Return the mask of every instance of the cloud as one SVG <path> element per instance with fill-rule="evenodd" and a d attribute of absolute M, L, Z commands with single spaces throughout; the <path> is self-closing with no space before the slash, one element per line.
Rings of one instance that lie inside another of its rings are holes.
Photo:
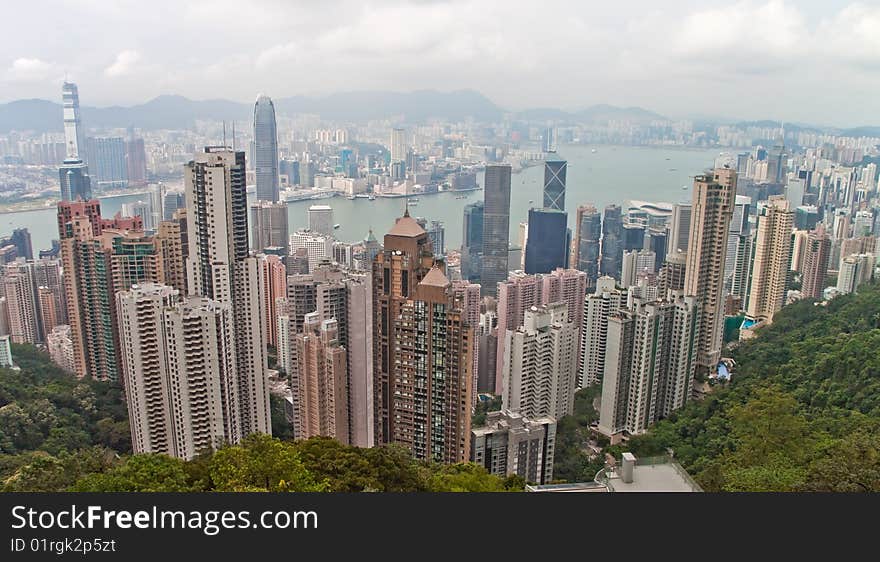
<path fill-rule="evenodd" d="M 880 70 L 880 6 L 867 6 L 860 3 L 856 3 L 845 8 L 830 19 L 823 20 L 818 27 L 818 36 L 823 38 L 823 50 L 834 57 L 868 70 Z"/>
<path fill-rule="evenodd" d="M 104 69 L 104 75 L 113 78 L 125 76 L 131 73 L 137 63 L 141 60 L 141 56 L 139 52 L 134 50 L 125 50 L 117 54 L 115 61 L 111 65 Z"/>
<path fill-rule="evenodd" d="M 45 81 L 51 79 L 56 71 L 55 65 L 49 63 L 37 58 L 19 58 L 14 60 L 11 66 L 7 69 L 6 76 L 9 81 L 16 82 L 22 82 Z"/>

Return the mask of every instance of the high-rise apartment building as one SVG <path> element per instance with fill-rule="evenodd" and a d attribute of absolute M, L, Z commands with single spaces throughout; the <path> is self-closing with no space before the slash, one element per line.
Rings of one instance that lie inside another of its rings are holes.
<path fill-rule="evenodd" d="M 255 252 L 262 252 L 265 248 L 274 247 L 282 247 L 287 254 L 290 241 L 288 230 L 288 206 L 286 202 L 257 201 L 250 205 L 252 232 L 251 246 Z"/>
<path fill-rule="evenodd" d="M 157 262 L 152 244 L 147 244 L 142 233 L 142 221 L 138 218 L 125 218 L 103 219 L 100 214 L 100 205 L 98 200 L 58 203 L 58 219 L 66 305 L 74 351 L 74 371 L 77 376 L 105 380 L 117 380 L 120 374 L 119 345 L 114 295 L 118 291 L 126 290 L 134 283 L 157 280 Z"/>
<path fill-rule="evenodd" d="M 261 268 L 258 258 L 248 255 L 248 220 L 244 153 L 223 147 L 207 147 L 185 165 L 184 173 L 187 207 L 188 252 L 187 263 L 187 287 L 190 294 L 231 305 L 234 324 L 234 361 L 237 383 L 240 430 L 238 434 L 243 437 L 253 433 L 271 434 L 269 396 L 266 381 L 267 362 L 263 315 Z"/>
<path fill-rule="evenodd" d="M 697 348 L 697 365 L 706 370 L 714 369 L 720 360 L 723 335 L 723 307 L 724 301 L 723 276 L 730 222 L 735 202 L 736 188 L 736 173 L 732 168 L 718 168 L 713 171 L 695 177 L 694 183 L 686 267 L 685 294 L 696 297 L 700 303 L 701 311 L 699 323 L 700 331 Z"/>
<path fill-rule="evenodd" d="M 876 261 L 873 254 L 852 254 L 841 259 L 839 267 L 837 287 L 838 292 L 843 294 L 856 292 L 858 287 L 862 284 L 869 281 L 873 278 Z"/>
<path fill-rule="evenodd" d="M 384 238 L 383 250 L 375 258 L 372 271 L 373 343 L 373 387 L 374 396 L 375 440 L 377 444 L 391 443 L 396 439 L 398 423 L 394 400 L 403 377 L 395 360 L 397 331 L 401 326 L 400 317 L 403 304 L 414 297 L 415 289 L 434 264 L 433 250 L 427 234 L 409 214 L 405 213 L 403 217 L 399 218 Z"/>
<path fill-rule="evenodd" d="M 504 381 L 503 408 L 519 413 L 528 418 L 551 416 L 557 419 L 572 413 L 574 404 L 574 394 L 577 389 L 578 350 L 578 333 L 577 324 L 569 322 L 567 308 L 563 302 L 531 308 L 525 312 L 523 325 L 514 331 L 508 330 L 505 336 L 505 352 L 503 364 Z"/>
<path fill-rule="evenodd" d="M 751 197 L 736 195 L 734 210 L 731 221 L 727 244 L 724 277 L 724 284 L 726 293 L 733 293 L 734 280 L 738 269 L 744 267 L 740 260 L 749 261 L 749 254 L 744 254 L 741 250 L 750 244 L 744 240 L 752 236 L 749 219 L 751 204 Z"/>
<path fill-rule="evenodd" d="M 315 436 L 331 437 L 345 444 L 350 444 L 348 412 L 349 399 L 346 351 L 339 338 L 338 323 L 335 319 L 321 320 L 318 312 L 312 312 L 305 316 L 303 332 L 294 336 L 294 354 L 296 365 L 291 376 L 294 410 L 294 434 L 297 439 L 305 439 Z"/>
<path fill-rule="evenodd" d="M 280 256 L 260 254 L 261 279 L 263 284 L 261 291 L 262 305 L 264 309 L 263 317 L 264 325 L 264 339 L 269 346 L 277 347 L 277 338 L 278 300 L 286 298 L 287 278 L 286 267 Z"/>
<path fill-rule="evenodd" d="M 472 396 L 473 341 L 474 329 L 467 324 L 461 303 L 440 265 L 435 264 L 415 286 L 411 296 L 400 304 L 394 335 L 392 358 L 395 365 L 389 417 L 393 418 L 391 440 L 408 448 L 416 459 L 445 463 L 465 462 L 470 459 Z"/>
<path fill-rule="evenodd" d="M 758 215 L 757 232 L 753 251 L 751 280 L 746 308 L 747 315 L 753 320 L 771 323 L 774 315 L 785 303 L 787 278 L 790 270 L 792 251 L 793 213 L 785 196 L 772 196 Z"/>
<path fill-rule="evenodd" d="M 280 181 L 279 176 L 279 160 L 277 140 L 277 131 L 275 109 L 272 100 L 267 96 L 260 94 L 255 102 L 254 113 L 254 165 L 256 180 L 256 200 L 274 202 L 279 200 Z"/>
<path fill-rule="evenodd" d="M 71 374 L 75 374 L 74 352 L 70 326 L 62 324 L 57 326 L 47 335 L 46 342 L 48 351 L 53 362 L 66 372 Z"/>
<path fill-rule="evenodd" d="M 160 453 L 191 460 L 197 453 L 241 440 L 241 431 L 238 379 L 235 369 L 233 315 L 229 304 L 198 297 L 189 297 L 180 302 L 178 291 L 166 285 L 147 283 L 116 294 L 120 329 L 124 343 L 122 355 L 133 447 L 135 453 Z"/>
<path fill-rule="evenodd" d="M 2 286 L 6 300 L 6 310 L 8 321 L 8 332 L 12 342 L 20 344 L 25 343 L 35 344 L 43 342 L 44 332 L 40 312 L 40 304 L 34 271 L 34 264 L 21 257 L 5 265 L 2 280 Z"/>
<path fill-rule="evenodd" d="M 290 249 L 292 253 L 303 248 L 307 253 L 309 271 L 314 271 L 322 261 L 332 259 L 333 253 L 333 240 L 332 236 L 307 229 L 296 231 L 290 238 Z"/>
<path fill-rule="evenodd" d="M 369 275 L 344 270 L 335 264 L 323 263 L 311 275 L 293 275 L 288 277 L 287 298 L 276 302 L 277 320 L 277 331 L 279 366 L 291 377 L 296 369 L 294 339 L 296 334 L 305 331 L 305 320 L 308 313 L 317 312 L 319 322 L 333 319 L 336 323 L 337 338 L 346 351 L 347 371 L 345 408 L 347 412 L 346 443 L 364 447 L 374 445 L 373 426 L 373 322 L 372 297 Z"/>
<path fill-rule="evenodd" d="M 691 394 L 696 363 L 696 340 L 699 330 L 700 311 L 697 300 L 677 292 L 670 300 L 651 301 L 635 300 L 633 310 L 619 310 L 608 317 L 608 321 L 599 427 L 601 433 L 610 436 L 623 432 L 633 435 L 642 433 L 652 424 L 684 405 Z"/>
<path fill-rule="evenodd" d="M 609 317 L 627 306 L 627 289 L 618 290 L 614 278 L 607 276 L 602 276 L 598 281 L 594 292 L 586 296 L 584 303 L 583 316 L 583 321 L 581 329 L 581 352 L 578 370 L 578 388 L 590 386 L 600 383 L 604 374 L 605 359 Z"/>
<path fill-rule="evenodd" d="M 575 233 L 570 254 L 570 267 L 585 272 L 587 276 L 587 284 L 588 288 L 594 287 L 599 276 L 600 241 L 602 236 L 601 221 L 601 216 L 595 207 L 591 205 L 582 205 L 577 208 L 576 218 Z"/>
<path fill-rule="evenodd" d="M 509 271 L 508 264 L 509 229 L 511 187 L 511 167 L 507 165 L 490 165 L 486 167 L 484 179 L 483 242 L 483 252 L 480 281 L 484 294 L 495 297 L 498 283 L 505 280 Z"/>
<path fill-rule="evenodd" d="M 545 162 L 544 174 L 543 197 L 543 207 L 547 209 L 552 209 L 561 211 L 565 211 L 565 201 L 567 161 L 556 158 L 548 158 Z"/>
<path fill-rule="evenodd" d="M 802 293 L 805 298 L 822 299 L 824 291 L 829 259 L 831 251 L 831 240 L 821 225 L 820 227 L 809 233 L 806 241 L 802 258 Z"/>
<path fill-rule="evenodd" d="M 557 420 L 548 416 L 530 419 L 514 412 L 505 410 L 488 413 L 485 426 L 473 428 L 471 432 L 471 461 L 485 468 L 489 473 L 504 477 L 514 474 L 522 477 L 528 482 L 548 484 L 553 480 L 553 463 L 555 448 Z"/>

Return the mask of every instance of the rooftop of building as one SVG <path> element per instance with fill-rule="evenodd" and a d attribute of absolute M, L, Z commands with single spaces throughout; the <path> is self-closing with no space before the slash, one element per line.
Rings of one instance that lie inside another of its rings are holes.
<path fill-rule="evenodd" d="M 403 216 L 397 219 L 394 225 L 387 234 L 392 236 L 411 237 L 416 237 L 426 233 L 426 231 L 419 225 L 417 221 L 406 212 Z"/>
<path fill-rule="evenodd" d="M 527 486 L 525 491 L 534 492 L 703 492 L 700 487 L 681 466 L 669 456 L 647 457 L 639 459 L 630 453 L 624 453 L 619 466 L 605 468 L 598 473 L 595 480 L 591 482 Z"/>
<path fill-rule="evenodd" d="M 419 284 L 421 285 L 439 287 L 444 288 L 450 285 L 450 281 L 439 266 L 434 265 L 425 276 Z"/>

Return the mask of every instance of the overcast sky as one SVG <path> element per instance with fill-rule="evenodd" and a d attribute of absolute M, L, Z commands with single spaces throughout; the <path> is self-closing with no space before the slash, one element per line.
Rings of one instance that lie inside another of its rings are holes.
<path fill-rule="evenodd" d="M 60 100 L 60 84 L 66 74 L 79 85 L 83 105 L 131 105 L 162 94 L 179 94 L 195 99 L 224 98 L 251 102 L 261 90 L 272 97 L 360 90 L 476 89 L 504 108 L 549 107 L 575 109 L 594 104 L 637 105 L 672 116 L 712 116 L 738 118 L 767 118 L 845 126 L 880 123 L 880 2 L 836 0 L 667 0 L 599 2 L 588 0 L 389 0 L 368 2 L 345 0 L 4 0 L 15 4 L 0 35 L 0 101 L 31 97 Z"/>

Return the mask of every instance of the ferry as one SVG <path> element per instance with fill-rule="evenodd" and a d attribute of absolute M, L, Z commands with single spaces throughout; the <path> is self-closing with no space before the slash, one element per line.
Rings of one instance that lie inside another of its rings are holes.
<path fill-rule="evenodd" d="M 341 225 L 337 223 L 333 225 L 333 229 L 339 229 Z"/>

